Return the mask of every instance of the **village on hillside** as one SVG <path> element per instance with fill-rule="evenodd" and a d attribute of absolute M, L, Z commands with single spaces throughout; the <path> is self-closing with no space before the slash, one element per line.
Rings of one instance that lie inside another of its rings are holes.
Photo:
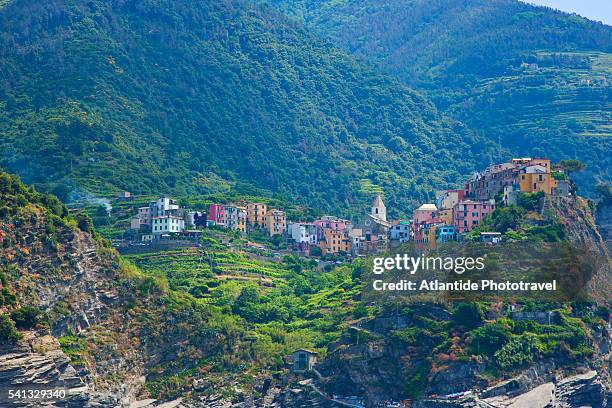
<path fill-rule="evenodd" d="M 573 192 L 570 180 L 560 169 L 554 169 L 549 158 L 514 158 L 509 162 L 491 165 L 483 171 L 473 174 L 461 189 L 437 191 L 435 202 L 423 204 L 414 210 L 412 220 L 388 220 L 386 206 L 380 193 L 373 201 L 369 211 L 357 223 L 328 214 L 312 222 L 288 220 L 285 211 L 259 202 L 248 202 L 237 204 L 210 204 L 207 212 L 181 208 L 173 198 L 161 197 L 138 210 L 131 220 L 129 232 L 130 242 L 145 245 L 167 241 L 189 240 L 197 241 L 204 228 L 218 228 L 234 230 L 244 237 L 257 230 L 271 237 L 279 236 L 286 240 L 288 247 L 302 255 L 313 255 L 358 257 L 381 252 L 394 245 L 410 242 L 431 245 L 443 242 L 465 240 L 466 235 L 481 226 L 485 217 L 493 212 L 500 203 L 505 206 L 517 204 L 520 193 L 537 193 L 556 196 L 571 196 Z M 502 233 L 493 231 L 481 232 L 479 237 L 481 241 L 495 244 L 502 241 Z M 122 199 L 130 199 L 130 193 L 123 191 Z"/>

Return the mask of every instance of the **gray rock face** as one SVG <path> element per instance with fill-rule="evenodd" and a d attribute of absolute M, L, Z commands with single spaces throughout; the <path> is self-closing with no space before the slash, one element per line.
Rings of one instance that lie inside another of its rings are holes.
<path fill-rule="evenodd" d="M 49 335 L 38 336 L 35 332 L 25 332 L 24 337 L 16 346 L 0 348 L 0 406 L 5 407 L 15 406 L 24 407 L 54 406 L 59 407 L 82 407 L 111 406 L 117 404 L 117 400 L 94 392 L 82 379 L 73 366 L 69 364 L 70 360 L 59 347 L 57 340 Z M 58 391 L 49 397 L 48 391 Z M 40 390 L 45 392 L 44 398 L 41 397 Z M 9 391 L 13 392 L 17 397 L 11 395 Z"/>
<path fill-rule="evenodd" d="M 612 394 L 602 378 L 594 370 L 586 374 L 570 377 L 559 382 L 556 388 L 556 407 L 561 408 L 584 407 L 590 407 L 595 408 L 612 406 Z"/>
<path fill-rule="evenodd" d="M 0 250 L 0 260 L 9 260 L 13 270 L 11 284 L 21 305 L 37 306 L 51 317 L 51 330 L 42 328 L 37 331 L 21 331 L 23 338 L 15 344 L 0 346 L 0 407 L 10 406 L 105 407 L 128 406 L 143 390 L 143 363 L 138 348 L 131 344 L 125 332 L 125 322 L 119 303 L 120 297 L 116 283 L 117 266 L 111 256 L 105 256 L 91 236 L 77 230 L 57 229 L 58 243 L 53 246 L 45 242 L 41 219 L 32 217 L 27 224 L 13 230 L 10 238 L 13 246 L 6 251 Z M 87 339 L 89 357 L 83 366 L 74 367 L 69 357 L 63 352 L 57 339 L 69 332 Z M 9 390 L 28 392 L 38 390 L 58 390 L 65 391 L 65 396 L 41 399 L 23 398 L 9 398 Z M 28 248 L 18 257 L 12 257 L 9 251 L 15 248 Z"/>

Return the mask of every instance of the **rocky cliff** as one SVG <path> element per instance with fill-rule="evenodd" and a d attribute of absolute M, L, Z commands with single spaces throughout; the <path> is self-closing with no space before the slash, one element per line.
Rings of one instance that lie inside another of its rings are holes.
<path fill-rule="evenodd" d="M 606 406 L 610 385 L 608 365 L 612 335 L 606 309 L 598 306 L 608 305 L 611 286 L 610 257 L 588 203 L 580 198 L 547 198 L 544 202 L 541 211 L 543 225 L 562 224 L 568 241 L 597 259 L 597 269 L 588 285 L 588 292 L 597 303 L 587 303 L 585 307 L 563 303 L 527 306 L 535 310 L 556 310 L 560 320 L 541 322 L 523 321 L 516 313 L 508 312 L 522 305 L 483 303 L 479 307 L 485 309 L 485 317 L 470 327 L 466 316 L 457 317 L 453 305 L 413 304 L 378 305 L 373 317 L 351 324 L 340 341 L 330 345 L 327 356 L 317 367 L 321 377 L 314 380 L 330 395 L 361 397 L 368 407 L 387 400 L 401 401 L 411 397 L 423 407 L 489 406 L 473 397 L 460 404 L 456 395 L 472 391 L 474 396 L 489 389 L 482 397 L 502 399 L 510 406 L 512 401 L 530 400 L 530 391 L 540 386 L 536 393 L 543 393 L 555 378 L 572 378 L 556 385 L 558 396 L 557 408 L 591 402 L 596 406 Z M 583 365 L 597 367 L 600 373 L 584 381 L 572 376 L 573 370 Z M 482 338 L 487 351 L 478 352 Z M 582 349 L 584 353 L 565 352 L 572 349 Z M 509 363 L 502 358 L 509 358 L 514 363 Z"/>
<path fill-rule="evenodd" d="M 64 390 L 66 394 L 45 399 L 46 403 L 70 407 L 107 406 L 128 406 L 136 401 L 143 401 L 135 406 L 152 406 L 156 404 L 146 383 L 170 377 L 177 371 L 193 367 L 200 359 L 229 353 L 234 340 L 223 328 L 211 327 L 214 321 L 209 312 L 193 305 L 190 301 L 172 296 L 163 281 L 141 275 L 136 268 L 122 260 L 106 241 L 93 235 L 89 218 L 80 215 L 72 216 L 56 198 L 38 193 L 24 186 L 17 178 L 0 173 L 0 406 L 39 406 L 41 400 L 27 397 L 9 398 L 9 390 L 16 392 L 36 390 Z M 155 390 L 164 399 L 176 398 L 191 391 L 192 384 L 179 384 Z"/>
<path fill-rule="evenodd" d="M 0 219 L 0 263 L 3 280 L 3 293 L 10 294 L 11 302 L 4 302 L 2 312 L 6 314 L 28 308 L 39 311 L 38 321 L 29 327 L 23 327 L 16 338 L 4 340 L 0 352 L 0 402 L 8 402 L 8 390 L 63 389 L 67 391 L 67 397 L 58 397 L 55 403 L 59 406 L 117 405 L 121 403 L 126 404 L 144 391 L 143 385 L 144 365 L 137 342 L 128 326 L 123 311 L 127 298 L 120 293 L 123 289 L 121 266 L 113 251 L 105 247 L 88 232 L 81 230 L 75 222 L 54 213 L 42 203 L 30 202 L 18 191 L 10 197 L 6 191 L 3 199 L 8 200 L 16 196 L 22 203 L 14 207 Z M 39 401 L 26 399 L 19 403 L 28 406 L 37 406 Z"/>

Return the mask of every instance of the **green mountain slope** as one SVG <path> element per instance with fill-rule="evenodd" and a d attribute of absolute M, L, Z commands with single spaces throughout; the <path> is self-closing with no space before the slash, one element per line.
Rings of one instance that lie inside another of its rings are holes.
<path fill-rule="evenodd" d="M 426 98 L 356 62 L 352 57 L 269 8 L 262 8 L 238 1 L 217 2 L 157 1 L 135 2 L 74 1 L 43 3 L 27 0 L 15 0 L 0 10 L 0 165 L 35 184 L 45 186 L 62 195 L 81 189 L 96 193 L 125 189 L 137 192 L 208 192 L 225 183 L 232 190 L 246 190 L 252 185 L 325 209 L 349 206 L 363 198 L 362 185 L 385 187 L 394 208 L 408 209 L 415 201 L 430 196 L 434 189 L 457 182 L 480 161 L 488 159 L 487 144 L 457 122 L 443 118 Z"/>
<path fill-rule="evenodd" d="M 612 27 L 542 7 L 536 7 L 514 0 L 394 0 L 382 2 L 375 0 L 270 0 L 272 5 L 300 19 L 321 35 L 328 37 L 360 58 L 375 64 L 410 85 L 418 87 L 434 100 L 438 107 L 486 135 L 489 140 L 498 141 L 516 154 L 545 154 L 555 159 L 576 156 L 585 161 L 590 169 L 582 179 L 597 177 L 609 180 L 611 140 Z M 583 184 L 583 188 L 590 189 L 590 185 Z"/>

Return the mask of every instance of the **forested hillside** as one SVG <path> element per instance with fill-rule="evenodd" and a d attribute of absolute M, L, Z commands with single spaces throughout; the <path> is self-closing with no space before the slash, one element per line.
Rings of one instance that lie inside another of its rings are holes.
<path fill-rule="evenodd" d="M 413 201 L 431 197 L 432 190 L 455 183 L 486 157 L 487 144 L 455 121 L 443 118 L 426 98 L 354 61 L 352 57 L 269 8 L 261 8 L 238 0 L 225 2 L 152 0 L 143 2 L 63 1 L 42 3 L 30 0 L 14 0 L 0 9 L 0 166 L 64 197 L 75 191 L 106 193 L 122 189 L 150 194 L 265 189 L 323 209 L 349 207 L 361 198 L 363 186 L 386 189 L 392 207 L 408 209 Z"/>
<path fill-rule="evenodd" d="M 382 2 L 378 0 L 349 0 L 340 2 L 324 0 L 265 0 L 274 6 L 304 22 L 310 28 L 361 58 L 396 76 L 405 83 L 419 88 L 434 100 L 439 108 L 517 154 L 547 155 L 556 160 L 575 156 L 586 162 L 588 169 L 583 178 L 582 189 L 588 190 L 593 187 L 592 178 L 610 179 L 611 121 L 610 101 L 612 76 L 612 27 L 578 17 L 512 0 L 395 0 Z"/>

